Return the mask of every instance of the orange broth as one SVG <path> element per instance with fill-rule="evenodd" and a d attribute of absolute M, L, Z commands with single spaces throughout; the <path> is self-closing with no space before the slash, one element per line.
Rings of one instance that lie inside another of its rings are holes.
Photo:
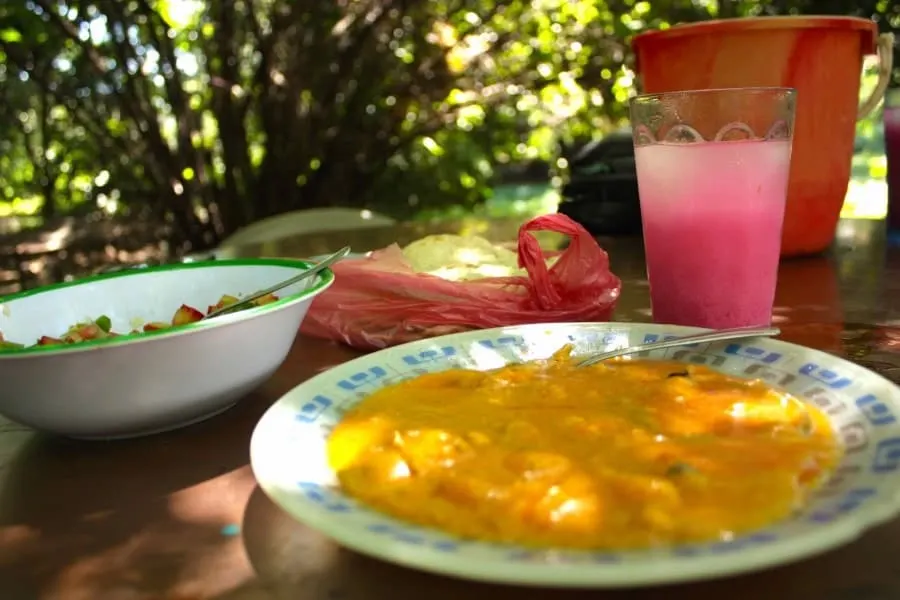
<path fill-rule="evenodd" d="M 587 368 L 575 368 L 565 349 L 550 360 L 509 366 L 488 372 L 458 369 L 424 375 L 378 390 L 347 413 L 328 439 L 329 460 L 345 492 L 381 511 L 413 523 L 438 528 L 466 538 L 543 547 L 596 548 L 635 548 L 682 542 L 720 540 L 769 525 L 793 514 L 841 458 L 841 447 L 827 418 L 817 409 L 763 383 L 729 376 L 704 367 L 665 361 L 633 360 L 611 361 Z"/>

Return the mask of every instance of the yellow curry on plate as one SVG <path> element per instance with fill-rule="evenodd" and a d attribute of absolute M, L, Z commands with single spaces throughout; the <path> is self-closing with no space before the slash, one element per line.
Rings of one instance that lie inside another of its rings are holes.
<path fill-rule="evenodd" d="M 467 538 L 532 546 L 604 549 L 727 539 L 771 524 L 797 511 L 840 459 L 841 447 L 827 418 L 817 409 L 763 383 L 729 376 L 704 367 L 664 361 L 634 360 L 611 361 L 587 368 L 575 368 L 565 349 L 549 360 L 508 366 L 493 371 L 451 370 L 424 375 L 378 390 L 347 413 L 328 439 L 329 460 L 344 492 L 381 511 L 411 522 L 440 529 Z"/>

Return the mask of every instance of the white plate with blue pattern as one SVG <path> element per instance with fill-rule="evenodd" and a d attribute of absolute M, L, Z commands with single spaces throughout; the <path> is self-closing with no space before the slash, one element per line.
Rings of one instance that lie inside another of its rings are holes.
<path fill-rule="evenodd" d="M 900 507 L 900 388 L 873 372 L 832 355 L 775 340 L 697 345 L 647 353 L 646 357 L 671 359 L 706 365 L 731 374 L 768 381 L 821 408 L 830 417 L 846 448 L 846 455 L 833 476 L 801 514 L 775 526 L 731 541 L 626 552 L 553 550 L 535 551 L 520 547 L 458 539 L 436 530 L 417 527 L 376 512 L 342 494 L 326 461 L 326 438 L 345 410 L 379 387 L 423 373 L 455 367 L 490 369 L 515 361 L 546 358 L 566 343 L 573 343 L 575 355 L 702 331 L 691 328 L 635 323 L 541 324 L 469 332 L 420 341 L 372 353 L 329 370 L 297 386 L 268 410 L 257 426 L 251 442 L 251 466 L 262 489 L 289 514 L 345 546 L 380 559 L 431 572 L 484 581 L 559 587 L 602 587 L 635 586 L 704 579 L 755 570 L 808 557 L 853 540 L 865 530 L 896 516 Z"/>

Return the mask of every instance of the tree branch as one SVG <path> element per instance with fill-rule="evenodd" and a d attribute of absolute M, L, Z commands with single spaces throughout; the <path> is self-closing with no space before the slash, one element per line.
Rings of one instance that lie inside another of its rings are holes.
<path fill-rule="evenodd" d="M 88 59 L 95 72 L 107 83 L 115 89 L 116 85 L 105 63 L 105 59 L 89 41 L 85 41 L 80 38 L 78 30 L 72 22 L 62 18 L 48 0 L 34 0 L 35 4 L 41 7 L 62 32 L 77 46 Z M 120 96 L 123 108 L 146 137 L 151 150 L 162 164 L 169 167 L 171 177 L 171 170 L 175 165 L 170 151 L 163 139 L 159 128 L 159 124 L 155 117 L 144 113 L 140 103 L 127 102 L 124 97 Z"/>
<path fill-rule="evenodd" d="M 212 87 L 212 111 L 218 121 L 225 166 L 224 181 L 224 192 L 228 198 L 231 211 L 224 210 L 222 216 L 227 228 L 232 229 L 255 219 L 255 207 L 248 194 L 253 175 L 250 161 L 246 127 L 244 101 L 237 101 L 232 87 L 239 83 L 238 61 L 235 50 L 239 43 L 235 27 L 237 19 L 232 2 L 216 2 L 211 10 L 211 15 L 218 24 L 213 35 L 211 51 L 207 61 L 207 67 L 211 77 L 223 79 L 223 85 Z M 234 214 L 236 208 L 238 215 Z"/>
<path fill-rule="evenodd" d="M 208 204 L 212 199 L 208 193 L 214 189 L 208 185 L 211 181 L 208 175 L 205 162 L 193 144 L 193 135 L 198 132 L 200 120 L 196 112 L 191 108 L 189 99 L 184 87 L 182 75 L 177 65 L 177 59 L 171 38 L 164 34 L 168 28 L 161 16 L 149 4 L 146 0 L 138 0 L 138 8 L 148 22 L 147 30 L 160 55 L 165 89 L 177 123 L 177 147 L 182 167 L 192 167 L 196 173 L 196 179 L 190 182 L 184 182 L 185 186 L 193 189 L 196 195 L 204 196 Z M 120 1 L 110 0 L 120 20 L 124 19 Z M 159 35 L 159 30 L 163 30 L 163 35 Z"/>

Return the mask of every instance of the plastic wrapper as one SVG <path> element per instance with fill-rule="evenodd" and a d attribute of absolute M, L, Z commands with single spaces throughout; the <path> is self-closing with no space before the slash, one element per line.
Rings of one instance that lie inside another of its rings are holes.
<path fill-rule="evenodd" d="M 496 277 L 457 282 L 413 271 L 397 244 L 374 252 L 365 259 L 347 260 L 334 266 L 335 281 L 331 287 L 315 299 L 301 327 L 303 334 L 340 341 L 358 349 L 378 349 L 419 339 L 468 330 L 542 322 L 593 322 L 610 320 L 622 283 L 610 270 L 607 254 L 583 227 L 563 214 L 540 216 L 524 224 L 518 233 L 518 263 L 526 276 Z M 562 252 L 545 255 L 531 231 L 554 231 L 568 236 L 569 244 Z M 546 259 L 558 254 L 555 264 L 548 268 Z"/>

